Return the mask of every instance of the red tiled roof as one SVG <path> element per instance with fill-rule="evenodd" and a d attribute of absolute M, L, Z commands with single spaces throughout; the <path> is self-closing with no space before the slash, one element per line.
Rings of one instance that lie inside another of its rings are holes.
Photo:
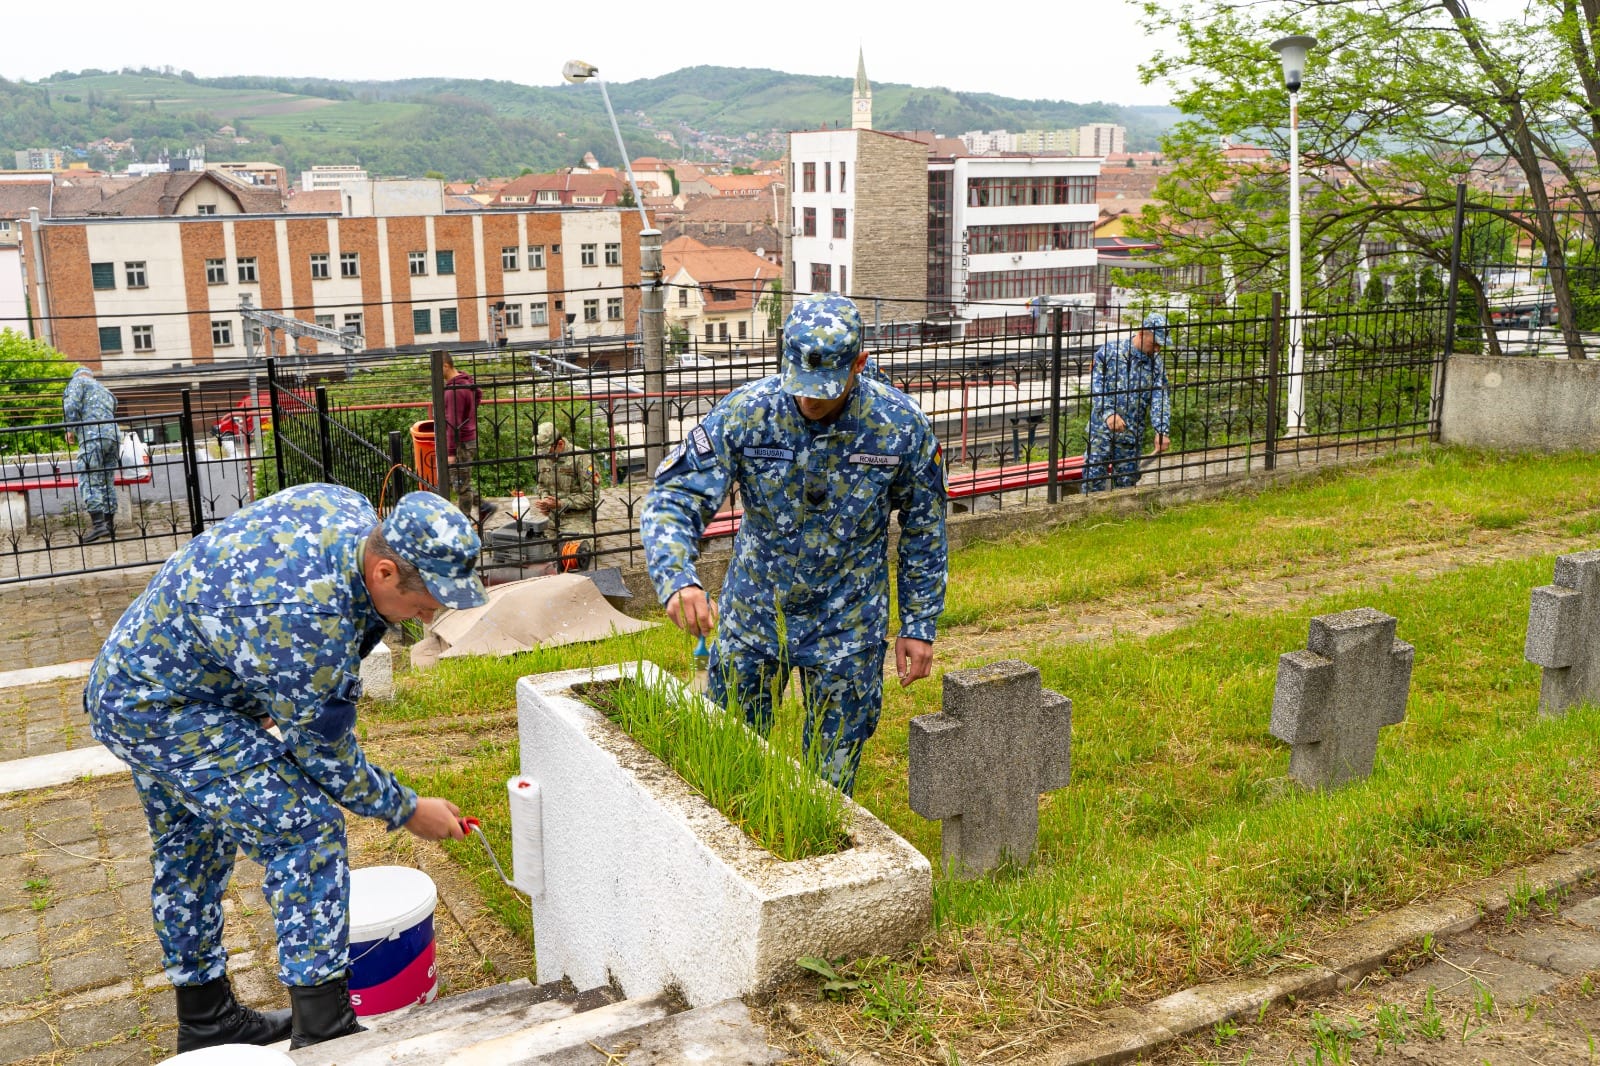
<path fill-rule="evenodd" d="M 83 213 L 98 216 L 168 216 L 174 214 L 181 199 L 197 185 L 209 181 L 233 199 L 243 213 L 276 213 L 285 209 L 281 192 L 273 188 L 248 186 L 214 172 L 184 171 L 151 175 L 137 180 L 120 191 L 87 208 Z"/>
<path fill-rule="evenodd" d="M 307 213 L 340 213 L 342 209 L 342 193 L 336 189 L 317 190 L 297 192 L 287 201 L 287 209 L 292 212 Z"/>
<path fill-rule="evenodd" d="M 35 182 L 0 182 L 0 219 L 13 220 L 26 218 L 30 209 L 37 208 L 43 217 L 49 217 L 51 200 L 52 183 L 47 180 Z"/>
<path fill-rule="evenodd" d="M 781 275 L 781 268 L 740 248 L 708 246 L 690 237 L 679 237 L 663 245 L 663 264 L 668 278 L 684 270 L 702 289 L 717 286 L 733 289 L 735 295 L 732 300 L 712 301 L 707 294 L 706 310 L 713 312 L 748 309 L 752 307 L 765 287 L 765 282 Z"/>

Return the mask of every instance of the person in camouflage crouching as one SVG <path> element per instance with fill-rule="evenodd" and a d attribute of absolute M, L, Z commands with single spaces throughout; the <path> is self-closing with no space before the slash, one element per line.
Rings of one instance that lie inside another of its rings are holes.
<path fill-rule="evenodd" d="M 821 772 L 846 794 L 852 793 L 864 745 L 880 719 L 889 609 L 888 529 L 892 514 L 899 519 L 897 594 L 900 628 L 894 651 L 901 686 L 929 675 L 946 582 L 946 483 L 940 448 L 927 417 L 907 394 L 865 375 L 859 311 L 849 299 L 834 294 L 797 300 L 784 328 L 781 373 L 735 389 L 663 460 L 642 512 L 641 529 L 649 575 L 671 621 L 694 636 L 716 633 L 708 666 L 708 695 L 726 705 L 730 688 L 750 724 L 765 734 L 792 667 L 799 670 L 806 705 L 805 748 L 823 744 L 816 757 Z M 744 511 L 717 606 L 709 602 L 695 570 L 700 534 L 736 482 Z"/>
<path fill-rule="evenodd" d="M 470 520 L 438 495 L 409 493 L 383 521 L 359 493 L 333 485 L 302 485 L 255 502 L 199 536 L 173 555 L 117 622 L 91 669 L 84 698 L 94 736 L 129 766 L 149 824 L 152 846 L 152 911 L 167 976 L 177 989 L 178 1052 L 229 1043 L 267 1044 L 289 1037 L 294 1048 L 360 1031 L 347 993 L 349 874 L 342 807 L 427 839 L 464 838 L 456 806 L 443 798 L 422 797 L 367 760 L 354 733 L 361 662 L 394 623 L 485 603 L 485 591 L 474 570 L 480 546 Z M 223 899 L 240 849 L 264 867 L 263 892 L 276 922 L 279 979 L 289 987 L 292 1011 L 260 1013 L 237 1003 L 224 970 Z"/>
<path fill-rule="evenodd" d="M 71 376 L 63 396 L 64 419 L 69 424 L 67 439 L 70 445 L 75 439 L 79 450 L 79 480 L 83 509 L 90 515 L 91 529 L 80 538 L 85 544 L 113 537 L 117 505 L 114 479 L 119 463 L 120 432 L 116 420 L 117 402 L 114 395 L 85 367 L 79 367 Z"/>
<path fill-rule="evenodd" d="M 540 495 L 533 505 L 551 520 L 551 535 L 559 540 L 561 556 L 557 564 L 562 571 L 586 569 L 594 551 L 595 513 L 599 491 L 598 477 L 590 454 L 570 454 L 570 443 L 559 432 L 553 422 L 539 423 L 534 442 L 538 456 L 536 478 Z"/>

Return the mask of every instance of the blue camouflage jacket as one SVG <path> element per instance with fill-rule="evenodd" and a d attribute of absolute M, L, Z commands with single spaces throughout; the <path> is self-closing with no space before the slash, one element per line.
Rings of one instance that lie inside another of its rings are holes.
<path fill-rule="evenodd" d="M 1148 423 L 1158 435 L 1170 436 L 1171 413 L 1167 376 L 1159 353 L 1147 354 L 1134 347 L 1133 338 L 1123 338 L 1103 345 L 1094 353 L 1091 376 L 1092 422 L 1096 428 L 1103 426 L 1105 417 L 1113 412 L 1120 415 L 1127 424 L 1126 433 L 1141 439 Z"/>
<path fill-rule="evenodd" d="M 360 566 L 361 546 L 378 519 L 369 502 L 352 490 L 330 485 L 302 485 L 256 502 L 199 536 L 170 558 L 116 624 L 92 668 L 84 699 L 97 735 L 130 750 L 139 762 L 165 767 L 198 784 L 288 755 L 335 800 L 358 814 L 380 817 L 396 828 L 410 818 L 418 801 L 414 792 L 368 762 L 354 734 L 360 659 L 376 646 L 386 627 L 366 588 Z M 281 728 L 281 742 L 256 723 L 267 716 Z"/>
<path fill-rule="evenodd" d="M 115 422 L 117 405 L 114 394 L 93 376 L 89 368 L 79 367 L 70 378 L 63 395 L 64 418 L 80 442 L 100 440 L 119 440 L 119 430 Z"/>
<path fill-rule="evenodd" d="M 720 634 L 775 658 L 782 651 L 794 666 L 820 665 L 884 641 L 888 626 L 888 532 L 890 512 L 899 512 L 900 528 L 897 592 L 902 636 L 932 641 L 943 605 L 946 576 L 946 486 L 940 449 L 926 416 L 903 392 L 862 377 L 837 420 L 826 426 L 806 419 L 775 376 L 735 389 L 663 462 L 640 519 L 649 575 L 663 604 L 681 587 L 700 583 L 695 570 L 700 534 L 735 482 L 741 489 L 743 516 L 720 599 Z"/>

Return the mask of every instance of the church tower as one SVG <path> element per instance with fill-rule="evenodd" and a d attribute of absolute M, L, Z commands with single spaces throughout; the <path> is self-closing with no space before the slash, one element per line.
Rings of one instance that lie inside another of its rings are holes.
<path fill-rule="evenodd" d="M 864 64 L 864 52 L 858 50 L 858 65 L 853 92 L 852 115 L 852 129 L 872 129 L 872 92 L 867 77 Z"/>

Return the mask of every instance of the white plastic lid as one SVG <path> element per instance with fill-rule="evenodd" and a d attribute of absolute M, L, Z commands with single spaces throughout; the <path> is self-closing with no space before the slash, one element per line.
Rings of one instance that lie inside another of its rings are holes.
<path fill-rule="evenodd" d="M 349 912 L 349 941 L 353 944 L 389 938 L 420 923 L 434 912 L 438 900 L 435 885 L 429 876 L 414 868 L 395 866 L 380 866 L 352 870 Z"/>
<path fill-rule="evenodd" d="M 163 1061 L 164 1066 L 239 1066 L 293 1066 L 293 1060 L 285 1053 L 266 1047 L 244 1044 L 225 1044 L 183 1053 Z"/>

